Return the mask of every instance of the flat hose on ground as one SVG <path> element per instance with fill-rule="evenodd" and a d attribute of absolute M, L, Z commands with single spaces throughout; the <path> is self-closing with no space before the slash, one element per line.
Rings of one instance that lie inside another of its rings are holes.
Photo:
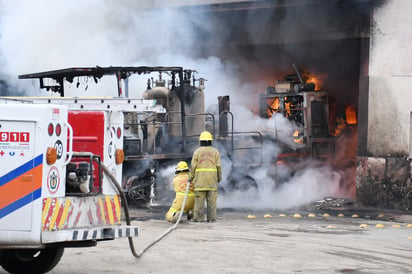
<path fill-rule="evenodd" d="M 133 241 L 133 237 L 128 237 L 129 245 L 132 253 L 134 257 L 139 258 L 151 247 L 157 243 L 169 233 L 176 228 L 180 221 L 184 211 L 185 205 L 187 198 L 190 185 L 189 181 L 186 188 L 185 194 L 180 213 L 178 219 L 175 224 L 168 229 L 142 250 L 138 254 L 135 249 Z M 129 211 L 126 198 L 124 193 L 120 185 L 110 171 L 105 165 L 101 163 L 104 173 L 110 178 L 112 183 L 116 188 L 121 197 L 124 208 L 125 214 L 126 224 L 131 226 Z M 98 161 L 95 159 L 96 163 Z"/>

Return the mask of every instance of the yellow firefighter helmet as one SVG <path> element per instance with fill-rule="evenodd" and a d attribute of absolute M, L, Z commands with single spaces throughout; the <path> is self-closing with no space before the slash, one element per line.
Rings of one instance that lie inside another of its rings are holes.
<path fill-rule="evenodd" d="M 189 169 L 187 162 L 183 161 L 180 161 L 177 165 L 176 167 L 176 171 L 188 171 Z"/>
<path fill-rule="evenodd" d="M 212 141 L 213 139 L 212 134 L 208 131 L 204 131 L 200 134 L 199 141 Z"/>

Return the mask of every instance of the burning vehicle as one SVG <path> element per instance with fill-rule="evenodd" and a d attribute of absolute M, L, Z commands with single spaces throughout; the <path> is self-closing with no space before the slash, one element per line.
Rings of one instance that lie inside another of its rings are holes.
<path fill-rule="evenodd" d="M 326 159 L 333 157 L 334 149 L 334 139 L 330 132 L 328 95 L 326 91 L 315 90 L 315 83 L 305 81 L 297 69 L 296 65 L 293 65 L 297 75 L 287 75 L 283 81 L 277 80 L 274 87 L 268 87 L 265 94 L 261 94 L 259 104 L 260 104 L 259 113 L 260 117 L 266 118 L 274 120 L 274 131 L 275 139 L 282 148 L 282 152 L 278 156 L 278 161 L 289 161 L 296 157 L 301 158 L 309 157 L 319 159 Z M 278 128 L 276 124 L 276 115 L 280 114 L 291 122 L 293 126 L 292 131 L 289 127 L 289 132 L 283 132 L 285 128 Z"/>
<path fill-rule="evenodd" d="M 230 109 L 230 96 L 219 96 L 216 112 L 205 111 L 205 78 L 195 78 L 197 71 L 180 67 L 102 67 L 72 68 L 21 75 L 18 79 L 39 79 L 41 89 L 58 93 L 61 97 L 39 97 L 32 102 L 65 104 L 74 109 L 83 109 L 96 104 L 109 110 L 115 105 L 107 103 L 107 97 L 89 99 L 80 97 L 66 97 L 65 86 L 72 84 L 79 88 L 79 78 L 92 78 L 96 84 L 105 76 L 115 77 L 117 84 L 117 93 L 111 100 L 120 99 L 116 104 L 116 109 L 122 109 L 122 104 L 127 104 L 123 112 L 124 117 L 123 140 L 124 157 L 122 187 L 129 201 L 138 204 L 147 204 L 154 205 L 166 190 L 169 180 L 163 176 L 161 171 L 181 160 L 190 161 L 193 152 L 198 145 L 198 137 L 202 131 L 209 130 L 214 136 L 214 144 L 221 150 L 222 158 L 230 160 L 231 166 L 223 186 L 223 190 L 257 188 L 256 180 L 251 173 L 254 168 L 265 166 L 275 181 L 281 182 L 282 178 L 277 171 L 279 165 L 288 165 L 292 170 L 299 167 L 298 163 L 303 159 L 309 158 L 327 161 L 333 158 L 335 137 L 330 133 L 328 96 L 327 92 L 316 90 L 315 84 L 304 80 L 294 64 L 295 74 L 286 76 L 284 80 L 276 82 L 274 87 L 268 87 L 265 94 L 261 94 L 257 100 L 259 104 L 259 116 L 272 123 L 273 127 L 250 131 L 237 131 L 233 124 L 235 118 Z M 146 88 L 143 92 L 143 99 L 152 102 L 165 111 L 145 112 L 128 111 L 133 104 L 133 100 L 129 95 L 129 77 L 135 74 L 149 76 L 155 74 L 156 78 L 152 77 L 147 80 Z M 261 156 L 266 142 L 275 143 L 281 151 L 268 161 Z M 278 125 L 279 119 L 288 121 L 290 127 L 286 128 Z"/>

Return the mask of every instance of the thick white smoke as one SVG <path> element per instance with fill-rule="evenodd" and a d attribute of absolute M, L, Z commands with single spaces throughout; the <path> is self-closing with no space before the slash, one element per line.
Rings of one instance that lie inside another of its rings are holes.
<path fill-rule="evenodd" d="M 342 175 L 328 166 L 319 162 L 311 161 L 306 163 L 292 164 L 292 166 L 281 164 L 275 167 L 276 158 L 281 151 L 279 147 L 272 142 L 264 142 L 262 145 L 262 163 L 267 163 L 259 168 L 251 169 L 249 175 L 254 178 L 258 188 L 240 189 L 232 190 L 222 193 L 219 197 L 219 205 L 226 207 L 230 207 L 264 209 L 272 208 L 281 209 L 286 209 L 301 206 L 328 196 L 336 196 L 340 191 Z M 285 144 L 293 141 L 290 135 L 295 131 L 296 125 L 278 113 L 273 119 L 263 119 L 253 114 L 250 110 L 238 105 L 233 108 L 234 116 L 238 118 L 235 121 L 234 128 L 238 131 L 263 131 L 271 137 L 281 141 Z M 223 172 L 227 179 L 232 171 L 230 161 L 223 161 L 224 168 Z M 223 181 L 223 186 L 226 187 L 227 181 Z"/>
<path fill-rule="evenodd" d="M 33 94 L 39 93 L 38 89 L 33 90 L 29 80 L 18 81 L 16 77 L 20 74 L 73 67 L 92 66 L 179 66 L 196 70 L 207 80 L 208 88 L 207 105 L 215 101 L 218 94 L 234 92 L 241 94 L 243 87 L 236 82 L 236 65 L 224 62 L 213 56 L 202 58 L 194 58 L 199 55 L 200 41 L 193 39 L 195 32 L 201 30 L 208 31 L 208 22 L 201 13 L 194 14 L 187 10 L 172 8 L 149 10 L 142 9 L 136 1 L 120 0 L 94 0 L 83 2 L 46 0 L 38 2 L 25 0 L 1 1 L 0 42 L 0 56 L 1 72 L 13 85 L 23 85 L 27 93 Z M 109 91 L 102 95 L 102 89 L 95 90 L 91 85 L 85 94 L 69 94 L 80 96 L 111 95 Z M 134 96 L 141 96 L 145 88 L 144 84 L 131 91 Z"/>
<path fill-rule="evenodd" d="M 334 196 L 339 192 L 341 176 L 339 173 L 332 170 L 326 166 L 320 166 L 318 167 L 305 167 L 284 183 L 279 183 L 271 177 L 267 175 L 268 171 L 263 168 L 255 170 L 251 175 L 255 178 L 258 186 L 257 190 L 251 189 L 244 191 L 236 190 L 229 194 L 219 196 L 219 205 L 225 207 L 249 208 L 258 209 L 286 209 L 295 208 L 329 196 Z"/>
<path fill-rule="evenodd" d="M 206 13 L 198 13 L 185 9 L 170 8 L 156 9 L 143 9 L 142 1 L 118 0 L 61 1 L 45 0 L 41 1 L 19 0 L 8 1 L 2 0 L 0 4 L 0 73 L 11 86 L 23 90 L 30 95 L 40 94 L 39 89 L 28 80 L 17 80 L 19 74 L 73 67 L 93 66 L 178 66 L 198 70 L 198 76 L 206 78 L 206 106 L 217 103 L 217 96 L 230 95 L 233 109 L 236 119 L 234 123 L 236 131 L 268 129 L 273 121 L 261 120 L 244 108 L 237 109 L 233 106 L 258 104 L 257 92 L 262 88 L 244 82 L 237 76 L 238 64 L 228 62 L 213 56 L 202 56 L 199 38 L 194 40 L 200 30 L 210 36 L 211 26 Z M 279 185 L 267 176 L 267 170 L 257 170 L 255 174 L 251 174 L 259 184 L 259 190 L 249 201 L 244 199 L 245 193 L 223 193 L 219 199 L 220 206 L 236 207 L 272 207 L 285 208 L 303 204 L 336 193 L 336 186 L 339 179 L 337 175 L 326 167 L 304 169 L 289 180 L 289 184 Z M 115 96 L 114 89 L 109 89 L 103 94 L 101 89 L 91 89 L 86 90 L 68 89 L 68 95 L 75 96 Z M 263 148 L 268 154 L 263 157 L 273 160 L 279 149 L 275 146 Z M 147 86 L 132 86 L 130 96 L 140 97 Z M 293 126 L 279 121 L 278 127 L 289 127 Z M 225 165 L 224 175 L 228 176 L 230 169 Z M 170 177 L 174 176 L 169 167 Z"/>

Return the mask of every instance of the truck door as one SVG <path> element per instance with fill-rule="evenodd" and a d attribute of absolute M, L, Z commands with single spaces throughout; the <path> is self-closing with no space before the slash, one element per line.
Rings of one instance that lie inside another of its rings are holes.
<path fill-rule="evenodd" d="M 30 231 L 32 224 L 32 201 L 40 197 L 41 193 L 41 171 L 42 155 L 35 158 L 34 151 L 35 122 L 31 121 L 14 121 L 2 120 L 0 123 L 0 230 Z"/>

